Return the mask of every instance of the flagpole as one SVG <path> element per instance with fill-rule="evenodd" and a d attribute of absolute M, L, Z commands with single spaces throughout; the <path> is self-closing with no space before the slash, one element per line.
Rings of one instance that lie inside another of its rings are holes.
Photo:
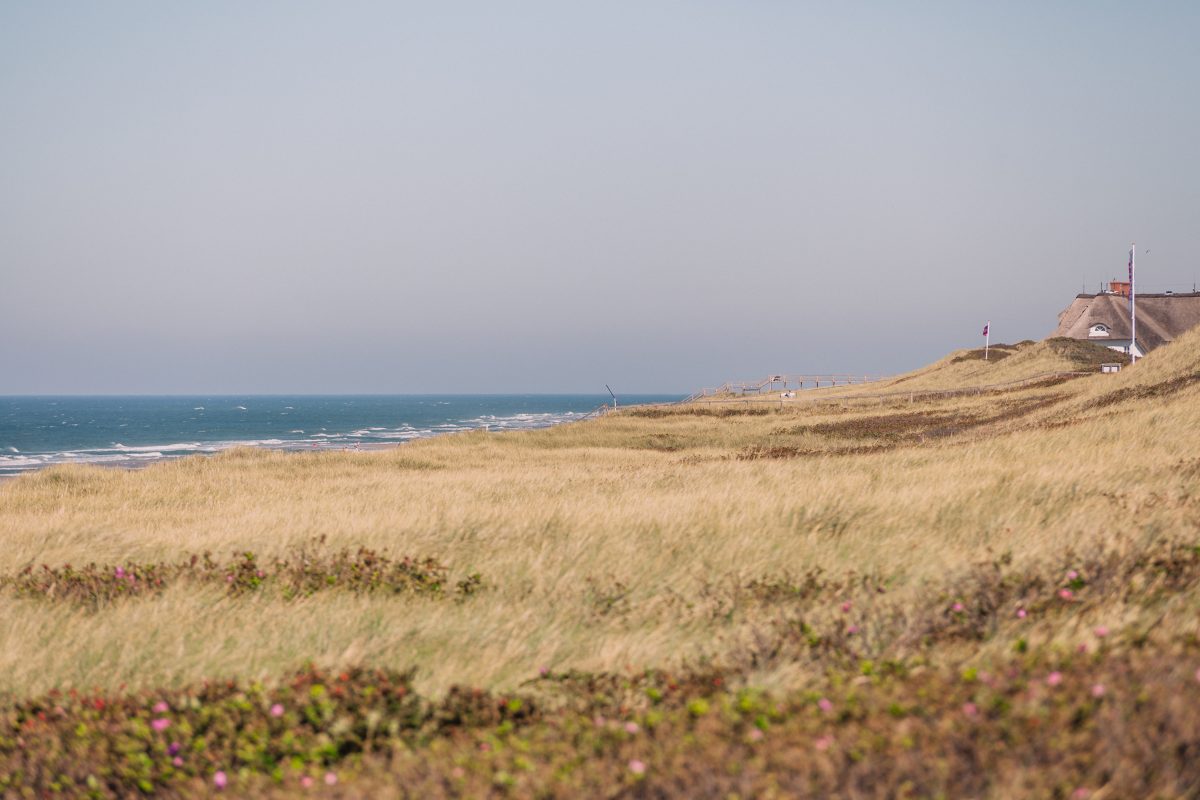
<path fill-rule="evenodd" d="M 990 319 L 985 326 L 985 360 L 988 360 L 988 351 L 990 343 Z"/>
<path fill-rule="evenodd" d="M 1135 265 L 1136 247 L 1135 243 L 1131 243 L 1129 267 L 1130 289 L 1131 336 L 1130 352 L 1131 360 L 1131 365 L 1136 363 L 1136 302 L 1135 279 Z"/>

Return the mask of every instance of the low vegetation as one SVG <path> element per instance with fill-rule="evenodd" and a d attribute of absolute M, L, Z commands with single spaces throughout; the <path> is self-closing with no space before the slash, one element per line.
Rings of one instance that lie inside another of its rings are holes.
<path fill-rule="evenodd" d="M 321 540 L 314 547 L 302 546 L 288 557 L 264 561 L 251 551 L 236 553 L 228 560 L 218 561 L 210 551 L 174 563 L 150 562 L 101 565 L 90 563 L 80 569 L 69 564 L 58 567 L 29 565 L 11 577 L 0 577 L 0 588 L 8 589 L 18 597 L 71 601 L 93 608 L 125 598 L 156 596 L 175 583 L 212 584 L 225 588 L 230 595 L 273 591 L 283 599 L 304 598 L 320 591 L 343 590 L 361 593 L 414 594 L 443 597 L 451 594 L 446 584 L 447 568 L 433 558 L 417 559 L 409 557 L 393 559 L 366 548 L 329 553 L 320 551 Z M 453 589 L 458 597 L 469 596 L 482 586 L 482 577 L 476 573 L 463 577 Z"/>
<path fill-rule="evenodd" d="M 162 464 L 140 472 L 60 467 L 0 485 L 0 791 L 7 796 L 231 795 L 785 797 L 1193 797 L 1200 787 L 1200 426 L 1200 333 L 1194 333 L 1114 376 L 1091 368 L 1111 353 L 1060 341 L 1003 346 L 1004 358 L 985 362 L 964 352 L 886 384 L 805 391 L 792 402 L 775 396 L 637 409 L 542 432 L 459 434 L 372 453 L 288 454 L 247 450 Z"/>

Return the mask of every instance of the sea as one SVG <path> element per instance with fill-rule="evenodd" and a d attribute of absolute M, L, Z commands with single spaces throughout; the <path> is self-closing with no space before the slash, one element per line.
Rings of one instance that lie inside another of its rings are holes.
<path fill-rule="evenodd" d="M 0 478 L 59 464 L 94 464 L 135 468 L 158 461 L 200 454 L 212 454 L 236 446 L 309 451 L 377 448 L 434 436 L 486 428 L 493 431 L 531 430 L 579 420 L 611 399 L 607 395 L 537 394 L 529 395 L 178 396 L 0 396 Z M 665 403 L 682 399 L 676 395 L 632 395 L 619 398 L 621 404 Z"/>

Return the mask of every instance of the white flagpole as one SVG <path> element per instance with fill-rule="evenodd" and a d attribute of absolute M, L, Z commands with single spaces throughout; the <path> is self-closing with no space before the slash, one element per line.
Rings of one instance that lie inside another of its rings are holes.
<path fill-rule="evenodd" d="M 988 351 L 990 343 L 990 321 L 989 319 L 985 327 L 985 360 L 988 360 Z"/>
<path fill-rule="evenodd" d="M 1131 361 L 1131 365 L 1136 362 L 1136 302 L 1135 279 L 1135 267 L 1136 245 L 1131 243 L 1129 268 L 1130 286 L 1131 337 L 1130 351 Z"/>

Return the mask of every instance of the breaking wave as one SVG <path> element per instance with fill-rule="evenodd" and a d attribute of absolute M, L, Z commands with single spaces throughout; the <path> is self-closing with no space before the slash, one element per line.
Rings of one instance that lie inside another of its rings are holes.
<path fill-rule="evenodd" d="M 254 438 L 211 441 L 183 441 L 130 445 L 115 441 L 104 447 L 80 448 L 42 453 L 20 452 L 14 447 L 5 448 L 9 454 L 0 454 L 0 477 L 63 464 L 92 464 L 137 467 L 150 463 L 197 455 L 209 455 L 238 447 L 254 447 L 277 450 L 339 450 L 391 446 L 439 435 L 483 429 L 494 431 L 535 430 L 585 417 L 585 412 L 566 411 L 562 412 L 526 412 L 510 414 L 481 414 L 419 426 L 404 424 L 390 427 L 377 425 L 353 428 L 344 432 L 323 432 L 308 434 L 302 429 L 291 429 L 285 438 Z"/>

